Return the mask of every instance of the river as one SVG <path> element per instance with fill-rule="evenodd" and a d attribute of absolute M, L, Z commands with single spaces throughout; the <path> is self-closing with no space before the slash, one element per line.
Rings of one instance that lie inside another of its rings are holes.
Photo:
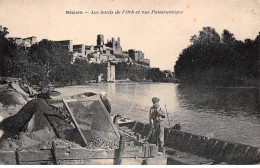
<path fill-rule="evenodd" d="M 83 86 L 72 86 L 54 89 L 62 93 L 62 96 L 66 96 L 73 95 L 84 92 L 99 92 L 104 91 L 108 93 L 108 98 L 111 104 L 113 114 L 120 114 L 131 119 L 148 123 L 149 109 L 152 104 L 151 99 L 155 96 L 160 98 L 161 107 L 166 108 L 169 115 L 170 125 L 166 119 L 166 126 L 168 127 L 178 123 L 181 125 L 183 131 L 186 131 L 194 134 L 216 138 L 233 142 L 241 143 L 257 147 L 260 147 L 260 100 L 259 96 L 260 92 L 260 88 L 216 88 L 188 86 L 170 83 L 100 83 L 96 84 L 91 84 Z"/>

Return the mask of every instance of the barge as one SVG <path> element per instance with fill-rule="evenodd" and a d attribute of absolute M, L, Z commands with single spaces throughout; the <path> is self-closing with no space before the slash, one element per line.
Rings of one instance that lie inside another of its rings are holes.
<path fill-rule="evenodd" d="M 199 165 L 203 164 L 210 165 L 228 164 L 235 165 L 251 165 L 260 164 L 260 149 L 252 146 L 236 143 L 226 141 L 193 134 L 183 131 L 171 128 L 165 128 L 165 145 L 167 158 L 167 164 L 174 165 L 178 164 L 191 165 Z M 149 142 L 155 143 L 153 139 L 149 138 L 149 130 L 151 129 L 150 124 L 131 120 L 123 117 L 119 117 L 118 124 L 121 129 L 125 130 L 131 134 L 137 135 L 140 134 L 142 138 L 147 139 L 148 136 Z"/>
<path fill-rule="evenodd" d="M 131 165 L 135 164 L 164 165 L 166 164 L 171 165 L 182 164 L 189 165 L 199 165 L 238 164 L 259 164 L 260 160 L 260 149 L 252 146 L 196 135 L 172 128 L 165 128 L 165 153 L 159 152 L 157 147 L 154 142 L 153 136 L 151 136 L 151 128 L 149 124 L 132 120 L 121 116 L 113 117 L 109 115 L 104 105 L 98 96 L 94 93 L 87 92 L 73 96 L 65 97 L 62 99 L 36 99 L 29 101 L 27 106 L 31 106 L 43 103 L 42 107 L 46 107 L 42 111 L 38 120 L 47 120 L 51 127 L 46 128 L 23 134 L 18 139 L 24 139 L 34 137 L 40 134 L 42 140 L 49 140 L 44 144 L 40 143 L 29 146 L 25 148 L 18 148 L 14 150 L 0 150 L 0 164 L 12 165 L 17 164 L 86 164 L 90 165 L 95 164 L 99 165 L 104 164 L 126 164 Z M 27 124 L 27 131 L 32 123 L 36 122 L 38 113 L 35 112 Z M 48 139 L 46 137 L 52 130 L 54 136 Z M 18 113 L 25 112 L 22 108 Z"/>

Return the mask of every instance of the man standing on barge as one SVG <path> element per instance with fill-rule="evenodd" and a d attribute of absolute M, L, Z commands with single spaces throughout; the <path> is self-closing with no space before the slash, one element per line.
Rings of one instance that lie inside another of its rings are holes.
<path fill-rule="evenodd" d="M 151 127 L 154 129 L 154 135 L 156 139 L 156 144 L 159 148 L 160 153 L 161 152 L 164 152 L 164 147 L 163 149 L 164 143 L 164 125 L 165 113 L 160 106 L 159 102 L 160 100 L 159 98 L 155 97 L 152 98 L 153 105 L 150 109 L 150 113 L 149 118 Z"/>

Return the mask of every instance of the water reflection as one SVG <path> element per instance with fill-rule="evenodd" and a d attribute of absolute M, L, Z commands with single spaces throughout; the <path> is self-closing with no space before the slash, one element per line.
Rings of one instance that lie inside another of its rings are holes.
<path fill-rule="evenodd" d="M 234 142 L 242 143 L 254 146 L 260 147 L 260 124 L 259 117 L 260 119 L 259 106 L 259 88 L 219 88 L 199 87 L 180 85 L 178 85 L 176 94 L 182 110 L 187 118 L 186 123 L 185 121 L 184 129 L 195 134 L 213 137 Z M 178 118 L 183 121 L 182 118 Z"/>
<path fill-rule="evenodd" d="M 115 96 L 116 91 L 115 84 L 116 83 L 108 83 L 108 89 L 107 93 L 110 95 Z"/>
<path fill-rule="evenodd" d="M 243 116 L 251 115 L 255 115 L 255 117 L 259 118 L 260 110 L 260 101 L 259 96 L 260 90 L 257 88 L 221 88 L 199 87 L 180 85 L 178 85 L 178 93 L 177 91 L 179 101 L 182 102 L 182 106 L 187 106 L 191 108 L 195 108 L 197 110 L 209 110 L 209 112 L 220 113 L 223 115 L 231 116 L 238 115 L 245 115 Z"/>

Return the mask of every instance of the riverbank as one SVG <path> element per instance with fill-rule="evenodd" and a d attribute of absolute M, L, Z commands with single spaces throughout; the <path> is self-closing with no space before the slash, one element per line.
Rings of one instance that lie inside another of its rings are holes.
<path fill-rule="evenodd" d="M 151 80 L 136 81 L 126 80 L 115 80 L 115 82 L 109 82 L 107 83 L 123 84 L 143 84 L 158 83 L 173 83 L 177 84 L 178 82 L 178 80 L 174 79 L 169 79 L 171 80 L 166 80 L 162 82 L 154 82 Z M 61 84 L 57 84 L 51 85 L 55 88 L 60 88 L 72 86 L 87 86 L 93 84 L 103 84 L 108 82 L 88 82 L 84 84 L 66 84 L 68 85 Z"/>
<path fill-rule="evenodd" d="M 251 88 L 249 87 L 256 88 L 260 88 L 260 80 L 256 79 L 253 79 L 241 80 L 238 82 L 234 82 L 226 80 L 227 81 L 221 81 L 215 82 L 209 81 L 205 81 L 202 79 L 198 81 L 191 81 L 193 80 L 188 81 L 182 80 L 177 80 L 179 84 L 190 86 L 194 86 L 196 87 L 200 86 L 207 87 L 212 87 L 216 88 L 220 87 L 225 88 Z"/>

